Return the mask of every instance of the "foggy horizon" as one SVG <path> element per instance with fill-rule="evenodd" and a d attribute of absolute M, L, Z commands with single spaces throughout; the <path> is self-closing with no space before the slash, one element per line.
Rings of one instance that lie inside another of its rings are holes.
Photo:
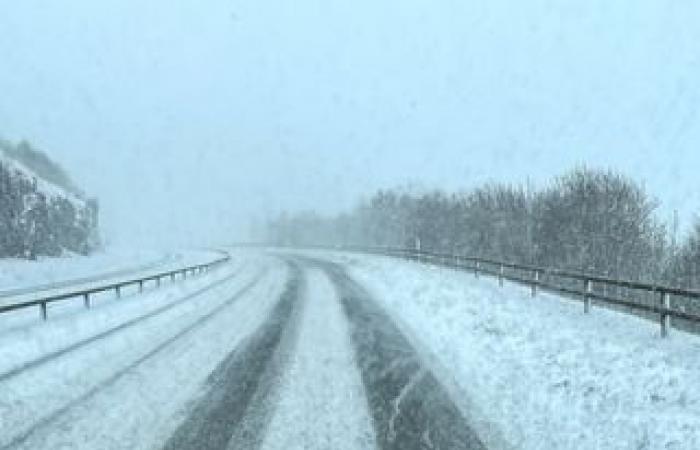
<path fill-rule="evenodd" d="M 282 211 L 315 210 L 325 215 L 347 210 L 375 190 L 416 183 L 428 189 L 465 190 L 489 181 L 540 185 L 574 167 L 612 168 L 645 185 L 647 192 L 660 200 L 659 217 L 667 223 L 677 208 L 685 231 L 700 208 L 694 170 L 700 160 L 697 86 L 700 7 L 694 2 L 614 4 L 603 2 L 491 2 L 487 5 L 421 1 L 393 2 L 382 5 L 315 1 L 271 7 L 255 2 L 200 2 L 71 1 L 53 5 L 34 0 L 6 6 L 0 27 L 10 39 L 0 40 L 0 54 L 9 69 L 0 74 L 5 101 L 0 106 L 0 137 L 14 141 L 27 139 L 62 164 L 85 191 L 101 199 L 103 232 L 111 243 L 179 247 L 246 240 L 250 226 Z"/>

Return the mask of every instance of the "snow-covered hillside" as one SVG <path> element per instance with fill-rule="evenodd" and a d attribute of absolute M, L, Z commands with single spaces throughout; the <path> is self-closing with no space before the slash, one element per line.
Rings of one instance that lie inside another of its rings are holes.
<path fill-rule="evenodd" d="M 0 145 L 0 257 L 33 259 L 39 256 L 59 256 L 66 251 L 86 254 L 98 245 L 98 209 L 96 201 L 82 198 L 69 190 L 49 181 L 9 154 Z"/>
<path fill-rule="evenodd" d="M 7 155 L 0 146 L 0 165 L 4 166 L 14 173 L 22 177 L 27 180 L 32 181 L 36 180 L 37 191 L 43 193 L 48 198 L 62 198 L 69 201 L 78 208 L 82 208 L 86 207 L 86 201 L 65 189 L 41 177 L 30 168 L 21 162 Z"/>

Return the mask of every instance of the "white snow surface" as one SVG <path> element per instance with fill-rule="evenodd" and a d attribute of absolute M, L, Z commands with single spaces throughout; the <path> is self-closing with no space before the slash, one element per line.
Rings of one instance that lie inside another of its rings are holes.
<path fill-rule="evenodd" d="M 35 261 L 19 259 L 0 259 L 0 296 L 3 291 L 32 287 L 36 285 L 53 283 L 90 276 L 94 276 L 109 272 L 124 270 L 149 264 L 154 264 L 166 259 L 173 259 L 177 255 L 154 251 L 120 248 L 100 251 L 88 256 L 70 254 L 62 257 L 43 257 Z"/>
<path fill-rule="evenodd" d="M 660 339 L 657 324 L 600 308 L 585 316 L 580 302 L 542 293 L 534 300 L 526 287 L 508 283 L 502 288 L 490 277 L 474 278 L 473 274 L 381 257 L 315 252 L 311 253 L 345 264 L 351 276 L 366 287 L 408 336 L 490 449 L 655 449 L 688 450 L 700 448 L 700 337 L 674 331 L 669 339 Z M 172 308 L 0 382 L 0 447 L 11 443 L 16 436 L 31 432 L 18 448 L 146 449 L 161 446 L 191 411 L 191 406 L 202 393 L 206 378 L 222 360 L 262 324 L 282 292 L 288 273 L 284 264 L 272 258 L 254 256 L 250 253 L 236 254 L 232 263 L 207 274 L 137 295 L 127 292 L 121 300 L 97 301 L 91 311 L 84 311 L 78 301 L 50 314 L 49 322 L 4 320 L 0 332 L 0 374 L 171 304 Z M 298 337 L 286 375 L 281 380 L 279 395 L 263 448 L 374 448 L 374 438 L 362 385 L 349 340 L 347 325 L 332 284 L 321 271 L 309 270 Z M 168 344 L 169 340 L 222 304 L 262 274 L 261 280 L 253 289 L 207 321 Z M 194 292 L 234 273 L 233 279 L 189 299 Z M 73 405 L 75 400 L 94 390 L 94 394 Z M 168 343 L 136 366 L 131 365 Z"/>
<path fill-rule="evenodd" d="M 169 437 L 189 412 L 189 405 L 200 393 L 206 379 L 220 361 L 262 323 L 282 291 L 286 278 L 286 266 L 270 259 L 254 259 L 243 263 L 238 262 L 222 267 L 211 273 L 149 293 L 105 304 L 91 311 L 63 317 L 32 327 L 0 333 L 0 373 L 40 356 L 56 351 L 169 304 L 176 306 L 153 317 L 3 381 L 0 393 L 0 447 L 12 443 L 15 437 L 30 433 L 16 448 L 37 449 L 145 449 L 158 447 Z M 256 279 L 260 280 L 251 290 L 197 327 L 180 334 L 219 307 Z M 231 280 L 193 297 L 186 298 L 202 288 L 235 274 Z"/>
<path fill-rule="evenodd" d="M 299 338 L 282 386 L 279 401 L 262 446 L 262 450 L 315 449 L 353 450 L 375 448 L 373 429 L 359 370 L 355 362 L 347 322 L 343 314 L 337 293 L 326 275 L 318 270 L 309 270 L 307 279 L 305 303 Z"/>
<path fill-rule="evenodd" d="M 494 425 L 496 431 L 477 427 L 492 450 L 499 447 L 525 450 L 616 449 L 647 449 L 692 450 L 700 447 L 700 337 L 675 331 L 669 339 L 660 339 L 658 326 L 652 322 L 600 308 L 585 316 L 581 303 L 550 294 L 541 294 L 533 300 L 524 286 L 508 283 L 501 289 L 496 280 L 449 269 L 419 265 L 390 258 L 320 253 L 345 264 L 353 277 L 368 288 L 436 367 L 441 367 L 439 377 L 467 397 L 461 406 L 468 405 L 464 413 L 476 423 Z"/>
<path fill-rule="evenodd" d="M 0 259 L 0 305 L 32 300 L 38 297 L 59 294 L 63 292 L 86 288 L 130 278 L 143 274 L 161 272 L 178 268 L 212 261 L 221 257 L 219 252 L 201 250 L 165 251 L 128 248 L 109 248 L 87 256 L 71 254 L 63 257 L 51 258 L 42 258 L 36 261 L 16 259 Z"/>

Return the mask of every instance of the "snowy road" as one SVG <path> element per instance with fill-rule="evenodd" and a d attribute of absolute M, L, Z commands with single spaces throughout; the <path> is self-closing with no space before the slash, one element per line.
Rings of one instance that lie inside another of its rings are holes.
<path fill-rule="evenodd" d="M 670 340 L 657 337 L 655 323 L 599 308 L 586 316 L 576 301 L 544 293 L 534 300 L 526 288 L 447 269 L 371 256 L 319 253 L 269 255 L 239 252 L 231 262 L 203 275 L 154 290 L 97 303 L 93 309 L 69 308 L 41 323 L 36 317 L 8 324 L 0 318 L 0 449 L 222 449 L 364 449 L 395 450 L 440 449 L 654 449 L 695 450 L 700 444 L 699 338 L 676 331 Z"/>
<path fill-rule="evenodd" d="M 0 449 L 253 449 L 484 449 L 460 411 L 417 352 L 375 300 L 338 265 L 308 259 L 258 256 L 239 261 L 164 293 L 153 293 L 40 324 L 0 333 Z"/>

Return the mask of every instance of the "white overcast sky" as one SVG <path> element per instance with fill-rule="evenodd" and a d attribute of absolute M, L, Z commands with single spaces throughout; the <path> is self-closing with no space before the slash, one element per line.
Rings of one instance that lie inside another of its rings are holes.
<path fill-rule="evenodd" d="M 79 183 L 102 200 L 105 231 L 112 241 L 186 245 L 244 238 L 251 219 L 287 209 L 313 208 L 330 213 L 345 208 L 376 188 L 419 182 L 425 187 L 466 188 L 487 180 L 542 182 L 577 164 L 616 168 L 643 182 L 663 203 L 660 213 L 665 219 L 677 207 L 685 224 L 700 210 L 700 3 L 696 0 L 488 0 L 293 0 L 279 1 L 247 0 L 22 0 L 3 4 L 0 15 L 0 135 L 11 140 L 26 138 L 44 148 L 71 171 Z"/>

